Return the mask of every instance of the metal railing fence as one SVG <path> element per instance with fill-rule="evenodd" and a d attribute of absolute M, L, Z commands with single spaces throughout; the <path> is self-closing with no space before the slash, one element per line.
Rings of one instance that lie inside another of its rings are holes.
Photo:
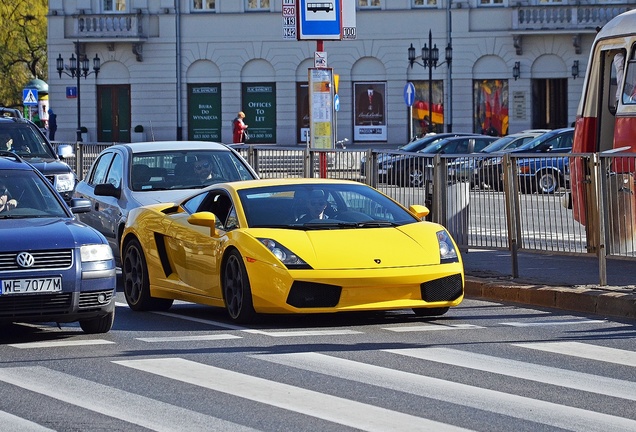
<path fill-rule="evenodd" d="M 562 153 L 485 155 L 425 155 L 392 150 L 356 149 L 319 150 L 300 147 L 282 147 L 267 145 L 241 145 L 232 147 L 244 157 L 262 178 L 309 177 L 323 177 L 352 180 L 371 185 L 404 205 L 425 204 L 432 210 L 428 218 L 447 227 L 461 250 L 476 249 L 498 249 L 511 251 L 512 277 L 518 277 L 518 251 L 526 251 L 540 253 L 578 255 L 593 254 L 599 258 L 599 285 L 607 285 L 605 266 L 607 258 L 636 260 L 636 154 L 582 154 Z M 110 143 L 75 143 L 75 157 L 67 159 L 82 179 L 97 156 Z M 570 185 L 571 170 L 579 170 L 585 180 L 577 184 L 579 196 L 584 195 L 586 200 L 573 200 Z"/>

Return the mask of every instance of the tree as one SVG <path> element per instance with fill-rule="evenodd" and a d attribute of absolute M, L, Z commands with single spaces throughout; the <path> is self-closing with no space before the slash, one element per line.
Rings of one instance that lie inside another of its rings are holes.
<path fill-rule="evenodd" d="M 47 22 L 48 0 L 18 0 L 6 1 L 2 0 L 0 4 L 0 106 L 15 107 L 20 107 L 22 103 L 22 90 L 30 80 L 37 78 L 47 81 L 48 77 L 47 44 Z"/>

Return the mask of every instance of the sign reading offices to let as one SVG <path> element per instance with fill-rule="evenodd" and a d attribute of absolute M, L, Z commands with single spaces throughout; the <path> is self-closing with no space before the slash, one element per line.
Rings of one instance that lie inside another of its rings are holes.
<path fill-rule="evenodd" d="M 213 84 L 188 84 L 188 140 L 212 141 L 221 142 L 221 85 L 217 83 Z"/>
<path fill-rule="evenodd" d="M 249 143 L 276 143 L 276 85 L 273 83 L 242 83 L 242 111 L 246 114 L 245 122 L 248 126 L 249 139 Z"/>

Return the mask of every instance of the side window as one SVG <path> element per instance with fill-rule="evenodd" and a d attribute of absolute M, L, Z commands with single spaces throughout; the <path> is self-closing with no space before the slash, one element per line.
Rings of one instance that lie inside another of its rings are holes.
<path fill-rule="evenodd" d="M 107 172 L 114 155 L 111 153 L 106 153 L 100 157 L 93 166 L 93 170 L 88 180 L 88 184 L 93 185 L 105 183 L 106 175 Z"/>
<path fill-rule="evenodd" d="M 485 148 L 491 141 L 487 141 L 480 139 L 476 139 L 475 142 L 473 152 L 479 152 Z"/>
<path fill-rule="evenodd" d="M 610 95 L 615 95 L 615 98 L 612 97 L 608 98 L 608 109 L 612 114 L 616 113 L 618 102 L 621 98 L 621 95 L 623 91 L 623 79 L 626 59 L 625 59 L 625 50 L 619 50 L 614 52 L 611 60 L 612 66 L 609 70 L 610 75 L 609 86 Z"/>
<path fill-rule="evenodd" d="M 113 162 L 108 172 L 106 183 L 109 183 L 116 187 L 120 187 L 123 175 L 123 160 L 121 154 L 115 154 Z"/>
<path fill-rule="evenodd" d="M 625 82 L 624 83 L 622 95 L 622 104 L 636 104 L 636 47 L 632 52 L 630 59 L 626 66 Z M 620 93 L 620 86 L 618 90 Z"/>

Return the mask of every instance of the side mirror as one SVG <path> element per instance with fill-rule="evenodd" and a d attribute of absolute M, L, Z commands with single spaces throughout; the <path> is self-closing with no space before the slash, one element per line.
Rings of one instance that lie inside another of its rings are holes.
<path fill-rule="evenodd" d="M 95 195 L 100 196 L 110 196 L 114 197 L 118 199 L 121 197 L 121 188 L 115 186 L 110 183 L 103 184 L 96 184 L 94 191 Z"/>
<path fill-rule="evenodd" d="M 210 212 L 198 212 L 192 214 L 187 220 L 190 224 L 199 226 L 208 227 L 210 228 L 210 235 L 214 237 L 216 234 L 216 218 L 214 214 Z"/>
<path fill-rule="evenodd" d="M 81 213 L 85 213 L 91 211 L 91 204 L 90 200 L 82 198 L 72 198 L 70 202 L 70 207 L 71 211 L 75 214 Z"/>
<path fill-rule="evenodd" d="M 412 213 L 422 220 L 430 213 L 430 211 L 427 206 L 419 205 L 411 205 L 409 208 L 410 212 Z"/>

